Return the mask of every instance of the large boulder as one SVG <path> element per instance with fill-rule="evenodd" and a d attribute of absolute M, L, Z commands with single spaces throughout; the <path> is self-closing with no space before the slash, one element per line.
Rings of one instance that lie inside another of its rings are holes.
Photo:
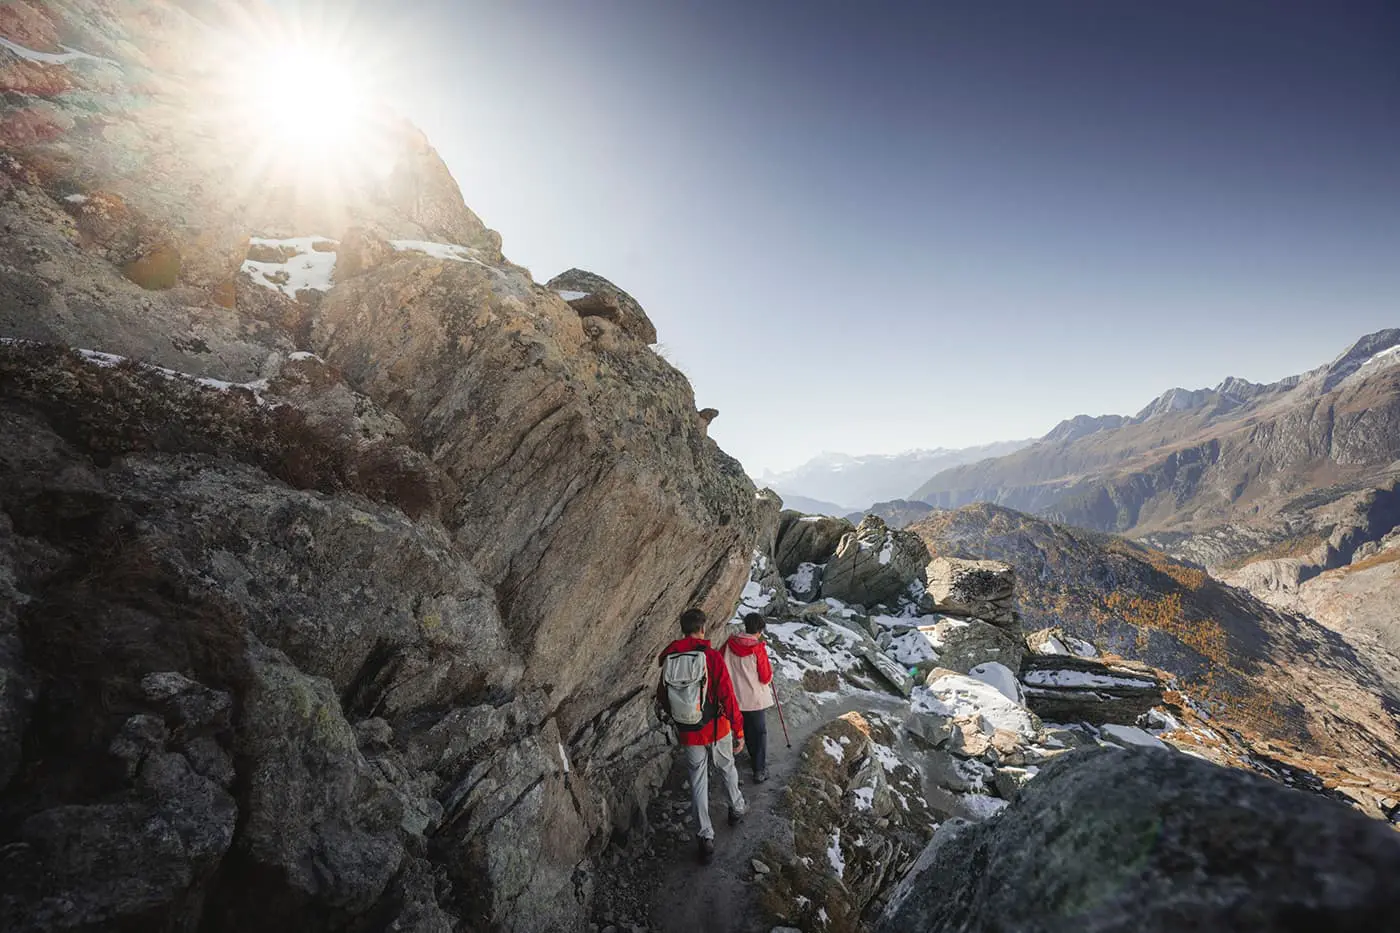
<path fill-rule="evenodd" d="M 278 888 L 266 887 L 257 899 L 236 906 L 245 926 L 263 926 L 298 915 L 310 926 L 327 910 L 358 914 L 375 904 L 398 870 L 405 853 L 399 829 L 403 809 L 386 782 L 372 770 L 359 751 L 356 736 L 341 713 L 339 700 L 329 681 L 303 674 L 279 652 L 254 645 L 249 650 L 250 686 L 243 698 L 237 750 L 247 787 L 237 849 L 239 861 L 280 880 Z"/>
<path fill-rule="evenodd" d="M 1002 691 L 997 683 L 945 670 L 938 669 L 930 673 L 927 684 L 912 691 L 912 712 L 917 713 L 932 713 L 947 720 L 955 733 L 960 729 L 966 739 L 960 747 L 955 734 L 954 750 L 971 757 L 978 757 L 985 752 L 995 734 L 1000 731 L 1015 735 L 1021 744 L 1032 741 L 1038 734 L 1042 725 L 1036 716 Z M 974 740 L 985 743 L 973 748 Z"/>
<path fill-rule="evenodd" d="M 614 324 L 623 332 L 645 344 L 654 344 L 657 340 L 657 331 L 639 303 L 630 295 L 600 275 L 575 268 L 555 276 L 545 285 L 568 303 L 580 317 L 600 317 Z"/>
<path fill-rule="evenodd" d="M 824 564 L 831 558 L 844 536 L 855 527 L 844 519 L 826 516 L 808 515 L 786 509 L 782 514 L 775 555 L 781 572 L 785 577 L 795 573 L 802 563 Z"/>
<path fill-rule="evenodd" d="M 1134 725 L 1139 717 L 1163 701 L 1163 683 L 1155 669 L 1140 663 L 1123 660 L 1104 661 L 1067 655 L 1032 655 L 1025 656 L 1021 676 L 1027 706 L 1048 722 Z"/>
<path fill-rule="evenodd" d="M 939 666 L 961 673 L 967 673 L 973 668 L 988 662 L 996 662 L 1004 665 L 1013 671 L 1019 670 L 1026 651 L 1023 643 L 1004 629 L 977 619 L 963 620 L 948 619 L 935 624 L 929 634 L 931 642 L 937 653 Z"/>
<path fill-rule="evenodd" d="M 1017 624 L 1014 608 L 1015 574 L 1011 565 L 998 561 L 982 560 L 976 561 L 945 557 L 937 557 L 926 565 L 927 599 L 932 611 L 978 619 L 1006 628 L 1015 628 Z"/>
<path fill-rule="evenodd" d="M 1074 655 L 1080 657 L 1095 657 L 1098 653 L 1097 649 L 1088 642 L 1070 635 L 1058 626 L 1051 626 L 1029 633 L 1024 637 L 1025 646 L 1032 654 L 1043 655 Z"/>
<path fill-rule="evenodd" d="M 876 929 L 881 932 L 980 933 L 1012 929 L 1026 933 L 1165 933 L 1188 929 L 1208 933 L 1276 933 L 1305 929 L 1356 933 L 1391 928 L 1400 909 L 1400 889 L 1392 881 L 1400 869 L 1400 835 L 1338 803 L 1298 792 L 1267 780 L 1171 751 L 1088 749 L 1059 756 L 1018 792 L 1015 802 L 999 818 L 973 827 L 956 821 L 945 823 L 893 896 Z"/>
<path fill-rule="evenodd" d="M 867 515 L 855 530 L 844 535 L 826 568 L 822 584 L 822 596 L 867 606 L 890 602 L 902 595 L 908 595 L 912 584 L 922 583 L 928 556 L 927 545 L 915 533 L 889 529 L 877 515 Z"/>

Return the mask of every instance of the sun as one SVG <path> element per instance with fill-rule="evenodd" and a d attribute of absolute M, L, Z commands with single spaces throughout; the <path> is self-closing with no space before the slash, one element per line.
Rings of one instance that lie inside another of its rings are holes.
<path fill-rule="evenodd" d="M 252 197 L 294 199 L 296 204 L 350 202 L 388 172 L 394 163 L 398 122 L 385 100 L 386 67 L 393 63 L 392 50 L 368 39 L 348 22 L 334 15 L 294 18 L 251 15 L 223 30 L 213 39 L 208 118 L 215 125 L 225 155 L 237 165 L 229 182 L 240 186 Z"/>
<path fill-rule="evenodd" d="M 243 70 L 242 91 L 246 96 L 249 133 L 267 143 L 286 148 L 288 157 L 314 161 L 343 156 L 364 145 L 374 119 L 375 102 L 368 83 L 355 69 L 347 52 L 301 40 L 273 41 L 253 50 L 239 70 Z"/>

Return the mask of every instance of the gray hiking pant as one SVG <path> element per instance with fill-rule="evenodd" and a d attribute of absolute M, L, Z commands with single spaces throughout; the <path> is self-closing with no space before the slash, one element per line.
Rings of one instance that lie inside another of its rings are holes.
<path fill-rule="evenodd" d="M 709 764 L 713 764 L 723 778 L 729 806 L 734 812 L 743 813 L 747 808 L 739 786 L 739 779 L 733 751 L 733 737 L 730 733 L 709 746 L 683 746 L 691 789 L 692 810 L 699 827 L 698 838 L 713 839 L 715 835 L 709 811 Z"/>

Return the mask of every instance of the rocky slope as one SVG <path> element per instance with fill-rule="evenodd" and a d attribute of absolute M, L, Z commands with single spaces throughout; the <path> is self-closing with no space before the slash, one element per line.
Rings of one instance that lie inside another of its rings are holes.
<path fill-rule="evenodd" d="M 978 501 L 1003 505 L 1077 527 L 1128 534 L 1159 550 L 1201 566 L 1277 608 L 1304 614 L 1342 635 L 1363 652 L 1392 689 L 1400 689 L 1400 669 L 1393 656 L 1400 643 L 1400 601 L 1394 575 L 1377 555 L 1400 525 L 1400 329 L 1365 336 L 1327 366 L 1268 386 L 1231 379 L 1211 390 L 1171 390 L 1135 416 L 1080 417 L 1065 422 L 1035 444 L 1009 456 L 943 472 L 914 493 L 930 503 L 951 508 Z"/>
<path fill-rule="evenodd" d="M 625 833 L 663 778 L 669 755 L 648 719 L 651 660 L 688 604 L 724 618 L 742 588 L 759 523 L 754 488 L 709 438 L 687 381 L 646 345 L 655 335 L 639 306 L 607 280 L 574 276 L 564 298 L 503 258 L 499 240 L 467 207 L 441 160 L 412 128 L 386 123 L 395 169 L 379 183 L 288 191 L 289 178 L 258 174 L 220 67 L 257 6 L 151 3 L 11 3 L 0 12 L 0 143 L 0 849 L 0 925 L 8 929 L 580 929 L 590 905 L 594 856 L 615 832 Z"/>
<path fill-rule="evenodd" d="M 1169 671 L 1193 694 L 1215 704 L 1216 712 L 1242 731 L 1296 747 L 1302 753 L 1394 770 L 1400 763 L 1400 697 L 1377 664 L 1335 633 L 1307 618 L 1285 613 L 1164 554 L 1123 539 L 1061 526 L 997 506 L 981 505 L 936 514 L 908 528 L 922 536 L 932 553 L 957 557 L 988 557 L 1012 563 L 1018 570 L 1020 615 L 1027 629 L 1055 626 L 1104 650 Z"/>

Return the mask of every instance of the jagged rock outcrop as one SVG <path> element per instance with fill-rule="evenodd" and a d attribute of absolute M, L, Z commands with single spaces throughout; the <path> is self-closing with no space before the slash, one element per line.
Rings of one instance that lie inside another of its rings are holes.
<path fill-rule="evenodd" d="M 1033 655 L 1026 656 L 1020 675 L 1027 705 L 1043 719 L 1050 722 L 1133 725 L 1144 714 L 1163 701 L 1163 685 L 1157 672 L 1147 665 L 1123 660 L 1103 661 L 1066 655 Z"/>
<path fill-rule="evenodd" d="M 923 583 L 923 571 L 928 562 L 928 548 L 916 534 L 889 529 L 878 516 L 867 515 L 856 529 L 843 536 L 825 570 L 822 581 L 822 595 L 850 603 L 872 606 L 893 601 L 896 597 L 909 594 L 911 584 Z"/>
<path fill-rule="evenodd" d="M 875 515 L 884 521 L 890 528 L 901 529 L 925 516 L 933 510 L 933 506 L 918 500 L 895 499 L 888 501 L 875 503 L 865 510 L 850 513 L 844 517 L 854 523 L 858 523 L 867 515 Z"/>
<path fill-rule="evenodd" d="M 645 344 L 654 344 L 657 340 L 657 331 L 638 302 L 630 295 L 606 279 L 596 274 L 575 268 L 560 274 L 548 281 L 546 287 L 556 292 L 583 318 L 596 317 L 605 319 L 620 328 L 623 332 Z"/>
<path fill-rule="evenodd" d="M 795 573 L 802 563 L 825 564 L 835 552 L 844 535 L 855 529 L 847 520 L 827 516 L 807 515 L 786 509 L 782 514 L 778 535 L 776 555 L 778 566 L 784 577 Z"/>
<path fill-rule="evenodd" d="M 938 556 L 927 565 L 927 598 L 933 611 L 974 618 L 1005 628 L 1014 628 L 1017 620 L 1014 608 L 1015 586 L 1015 571 L 1010 564 L 987 560 L 967 560 Z"/>
<path fill-rule="evenodd" d="M 1390 880 L 1400 868 L 1400 838 L 1390 829 L 1339 804 L 1282 787 L 1275 783 L 1171 751 L 1086 749 L 1061 756 L 1042 769 L 998 819 L 973 826 L 952 822 L 944 824 L 892 899 L 877 928 L 881 933 L 1016 930 L 1031 933 L 1072 929 L 1100 933 L 1139 931 L 1276 931 L 1302 928 L 1360 932 L 1389 927 L 1400 907 L 1400 892 Z"/>
<path fill-rule="evenodd" d="M 645 668 L 656 648 L 613 620 L 634 618 L 653 631 L 665 632 L 685 605 L 696 602 L 716 617 L 726 616 L 749 571 L 747 555 L 758 533 L 754 491 L 738 464 L 701 433 L 686 379 L 642 344 L 619 348 L 606 362 L 593 355 L 578 316 L 562 300 L 513 271 L 405 254 L 368 275 L 342 282 L 323 299 L 314 338 L 319 349 L 360 390 L 378 399 L 409 424 L 458 491 L 444 503 L 444 519 L 460 547 L 497 595 L 513 640 L 534 658 L 535 682 L 548 685 L 553 700 L 570 704 L 564 727 L 571 732 L 612 705 L 614 684 Z M 604 554 L 619 571 L 607 587 L 593 586 Z M 575 649 L 581 638 L 594 647 L 586 657 Z"/>

